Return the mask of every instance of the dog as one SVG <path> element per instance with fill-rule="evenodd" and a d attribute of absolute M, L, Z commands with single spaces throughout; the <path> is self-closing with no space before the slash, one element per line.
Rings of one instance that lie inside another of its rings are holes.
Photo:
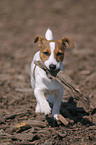
<path fill-rule="evenodd" d="M 43 114 L 47 115 L 51 113 L 51 108 L 49 104 L 53 104 L 52 113 L 52 117 L 57 120 L 58 120 L 58 114 L 60 113 L 60 109 L 62 98 L 64 93 L 64 89 L 62 85 L 58 82 L 57 81 L 50 78 L 49 78 L 44 70 L 34 64 L 34 61 L 43 61 L 45 65 L 51 73 L 52 74 L 53 72 L 53 74 L 57 71 L 61 70 L 64 71 L 64 68 L 62 62 L 64 58 L 64 54 L 66 46 L 65 42 L 66 43 L 67 42 L 72 49 L 74 46 L 73 42 L 68 38 L 66 37 L 64 37 L 59 40 L 53 40 L 53 35 L 52 31 L 48 28 L 45 34 L 45 38 L 44 36 L 37 35 L 34 40 L 35 43 L 38 42 L 38 45 L 40 49 L 40 51 L 36 52 L 36 53 L 33 58 L 33 60 L 31 64 L 31 85 L 34 90 L 34 96 L 36 97 L 37 103 L 35 111 L 37 113 L 45 113 Z M 47 99 L 46 97 L 47 95 Z"/>

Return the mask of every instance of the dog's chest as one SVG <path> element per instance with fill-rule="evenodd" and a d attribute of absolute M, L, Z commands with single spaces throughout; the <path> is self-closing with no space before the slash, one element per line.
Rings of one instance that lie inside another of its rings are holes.
<path fill-rule="evenodd" d="M 43 79 L 42 83 L 42 87 L 44 84 L 44 89 L 43 87 L 45 95 L 50 95 L 54 94 L 55 95 L 59 93 L 62 88 L 62 85 L 58 82 L 55 80 L 50 79 L 47 77 L 44 78 L 43 76 L 42 81 Z"/>
<path fill-rule="evenodd" d="M 41 78 L 41 83 L 40 84 L 43 88 L 43 85 L 46 90 L 47 88 L 47 93 L 49 89 L 51 92 L 55 92 L 57 90 L 61 89 L 62 87 L 60 83 L 55 80 L 48 78 L 48 77 L 44 71 L 38 75 L 40 75 L 40 77 L 39 82 Z"/>

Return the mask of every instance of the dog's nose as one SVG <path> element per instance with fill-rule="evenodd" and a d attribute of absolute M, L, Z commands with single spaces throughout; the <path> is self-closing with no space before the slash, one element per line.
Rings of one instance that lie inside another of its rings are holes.
<path fill-rule="evenodd" d="M 52 64 L 50 64 L 49 67 L 51 71 L 54 71 L 56 69 L 56 65 Z"/>

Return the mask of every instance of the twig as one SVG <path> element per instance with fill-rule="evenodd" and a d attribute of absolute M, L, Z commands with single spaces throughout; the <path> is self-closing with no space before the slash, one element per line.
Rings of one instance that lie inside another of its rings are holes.
<path fill-rule="evenodd" d="M 60 114 L 59 113 L 58 118 L 64 125 L 68 125 L 69 122 Z"/>

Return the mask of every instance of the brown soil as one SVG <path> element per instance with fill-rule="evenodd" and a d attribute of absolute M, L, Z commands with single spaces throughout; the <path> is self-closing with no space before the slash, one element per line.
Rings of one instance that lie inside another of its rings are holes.
<path fill-rule="evenodd" d="M 96 144 L 96 114 L 92 115 L 92 118 L 90 118 L 88 113 L 86 113 L 80 104 L 74 100 L 66 90 L 63 99 L 61 107 L 61 114 L 65 117 L 70 120 L 70 123 L 66 126 L 60 123 L 56 127 L 52 127 L 50 118 L 46 117 L 42 114 L 35 114 L 34 109 L 35 109 L 36 101 L 31 88 L 30 81 L 30 66 L 34 53 L 39 49 L 36 44 L 33 43 L 35 35 L 38 34 L 44 35 L 47 28 L 50 27 L 54 33 L 54 38 L 59 39 L 64 36 L 68 36 L 73 40 L 75 47 L 74 49 L 66 48 L 66 52 L 65 56 L 64 65 L 66 72 L 78 86 L 90 99 L 91 103 L 96 104 L 96 38 L 96 0 L 89 1 L 91 0 L 54 0 L 56 1 L 48 0 L 18 0 L 14 1 L 10 0 L 2 0 L 0 3 L 0 145 L 23 144 L 21 145 L 35 144 L 50 145 L 48 144 L 85 145 L 91 145 Z"/>

